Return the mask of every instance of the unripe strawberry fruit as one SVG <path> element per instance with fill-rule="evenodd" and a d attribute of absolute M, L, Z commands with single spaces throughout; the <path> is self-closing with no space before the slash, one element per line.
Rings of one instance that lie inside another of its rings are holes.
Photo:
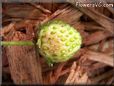
<path fill-rule="evenodd" d="M 60 20 L 53 20 L 51 21 L 46 23 L 42 25 L 41 24 L 40 31 L 38 41 L 37 43 L 39 47 L 39 52 L 40 50 L 41 56 L 42 54 L 44 58 L 45 57 L 49 64 L 50 63 L 54 63 L 67 61 L 69 59 L 79 50 L 81 46 L 82 40 L 80 33 L 78 31 L 68 24 Z"/>

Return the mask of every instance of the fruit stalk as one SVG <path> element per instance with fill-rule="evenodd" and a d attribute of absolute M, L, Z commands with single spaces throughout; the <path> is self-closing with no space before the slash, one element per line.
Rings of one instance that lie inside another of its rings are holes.
<path fill-rule="evenodd" d="M 0 45 L 5 46 L 31 46 L 35 44 L 31 41 L 2 41 L 1 40 Z"/>

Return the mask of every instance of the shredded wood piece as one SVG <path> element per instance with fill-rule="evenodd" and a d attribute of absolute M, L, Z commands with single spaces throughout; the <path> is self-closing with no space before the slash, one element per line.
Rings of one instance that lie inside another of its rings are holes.
<path fill-rule="evenodd" d="M 76 53 L 73 57 L 76 58 L 80 57 L 82 55 L 86 52 L 86 48 L 82 48 L 77 52 Z"/>
<path fill-rule="evenodd" d="M 11 75 L 15 84 L 16 82 L 17 84 L 22 83 L 35 83 L 33 84 L 38 83 L 42 83 L 42 74 L 41 69 L 40 62 L 37 62 L 38 57 L 37 56 L 35 52 L 35 48 L 32 47 L 34 46 L 11 46 L 6 48 L 7 50 L 6 49 L 9 64 L 10 72 L 11 70 Z M 21 40 L 25 40 L 29 39 L 30 40 L 28 36 L 27 38 L 27 35 L 21 33 L 17 31 L 16 31 L 13 37 L 12 36 L 12 40 L 18 41 Z"/>
<path fill-rule="evenodd" d="M 2 71 L 8 74 L 10 74 L 10 72 L 9 67 L 4 67 L 3 66 Z"/>
<path fill-rule="evenodd" d="M 108 31 L 112 34 L 114 35 L 113 30 L 114 30 L 113 25 L 113 23 L 114 21 L 100 13 L 96 11 L 91 9 L 92 8 L 82 8 L 78 7 L 79 11 L 80 10 L 91 18 L 95 21 L 102 26 Z M 99 19 L 100 17 L 100 21 Z"/>
<path fill-rule="evenodd" d="M 51 13 L 51 11 L 47 9 L 46 10 L 43 6 L 32 3 L 28 3 L 31 5 L 45 13 Z"/>
<path fill-rule="evenodd" d="M 55 84 L 59 78 L 70 71 L 71 70 L 67 69 L 63 70 L 64 65 L 65 67 L 66 62 L 59 64 L 55 70 L 54 68 L 52 72 L 51 70 L 49 73 L 50 74 L 46 76 L 47 78 L 43 80 L 45 81 L 43 82 L 47 82 L 51 84 Z M 49 80 L 45 80 L 48 78 L 49 77 Z"/>
<path fill-rule="evenodd" d="M 90 8 L 86 8 L 77 6 L 74 5 L 76 5 L 75 2 L 77 1 L 74 1 L 70 0 L 72 1 L 67 0 L 67 2 L 71 3 L 73 5 L 77 8 L 82 12 L 88 16 L 92 19 L 103 27 L 112 34 L 114 35 L 114 32 L 113 34 L 114 28 L 113 29 L 114 26 L 113 25 L 114 21 L 110 18 L 107 17 L 101 13 L 94 10 Z M 87 2 L 82 1 L 85 3 Z M 90 1 L 89 1 L 90 3 L 92 2 Z M 100 19 L 99 20 L 99 18 L 100 18 Z"/>
<path fill-rule="evenodd" d="M 69 76 L 68 77 L 65 83 L 66 84 L 72 84 L 71 80 L 73 79 L 75 72 L 76 66 L 77 68 L 77 66 L 75 61 L 72 65 Z"/>
<path fill-rule="evenodd" d="M 59 78 L 62 72 L 62 70 L 64 66 L 66 63 L 67 62 L 59 64 L 58 68 L 55 70 L 54 74 L 53 78 L 54 76 L 54 79 L 52 83 L 52 84 L 56 82 Z"/>
<path fill-rule="evenodd" d="M 98 51 L 102 52 L 103 50 L 104 45 L 106 41 L 107 40 L 102 40 L 99 44 Z"/>
<path fill-rule="evenodd" d="M 114 58 L 109 56 L 109 55 L 101 53 L 88 50 L 84 56 L 83 54 L 83 59 L 84 57 L 94 61 L 98 61 L 99 62 L 104 63 L 112 67 L 114 67 L 113 59 Z"/>
<path fill-rule="evenodd" d="M 85 45 L 89 45 L 97 43 L 101 41 L 102 40 L 106 39 L 108 37 L 113 36 L 110 34 L 105 33 L 107 32 L 102 31 L 98 31 L 94 33 L 93 33 L 85 38 L 83 42 Z"/>
<path fill-rule="evenodd" d="M 72 25 L 76 24 L 76 23 L 80 18 L 82 15 L 82 13 L 78 10 L 72 7 L 69 7 L 69 8 L 56 17 L 55 19 L 61 19 L 66 22 Z"/>
<path fill-rule="evenodd" d="M 107 78 L 113 75 L 114 70 L 113 69 L 100 75 L 92 79 L 91 78 L 92 83 L 97 83 L 103 79 Z"/>
<path fill-rule="evenodd" d="M 87 70 L 91 72 L 94 71 L 95 73 L 95 70 L 99 70 L 98 69 L 106 67 L 108 65 L 101 63 L 96 63 L 92 65 L 91 64 L 91 69 L 89 69 Z"/>
<path fill-rule="evenodd" d="M 65 74 L 69 73 L 70 69 L 71 68 L 66 68 L 68 69 L 63 70 L 60 75 L 61 76 L 65 75 Z"/>
<path fill-rule="evenodd" d="M 57 79 L 59 77 L 61 72 L 63 68 L 66 63 L 67 62 L 63 63 L 59 64 L 59 65 L 55 71 L 54 73 L 56 74 L 54 74 Z"/>
<path fill-rule="evenodd" d="M 109 85 L 113 83 L 114 79 L 113 75 L 108 81 L 109 82 L 105 83 Z"/>
<path fill-rule="evenodd" d="M 0 29 L 0 36 L 5 36 L 5 34 L 6 34 L 11 30 L 14 28 L 15 23 L 10 23 L 9 25 L 4 27 L 5 28 Z"/>
<path fill-rule="evenodd" d="M 89 22 L 90 23 L 84 23 L 85 27 L 85 30 L 89 31 L 98 30 L 102 30 L 106 29 L 93 23 Z"/>
<path fill-rule="evenodd" d="M 113 15 L 114 13 L 113 8 L 111 7 L 106 7 Z M 106 1 L 102 2 L 105 4 L 108 4 L 108 2 Z"/>
<path fill-rule="evenodd" d="M 109 7 L 106 8 L 114 15 L 114 13 L 113 8 Z"/>
<path fill-rule="evenodd" d="M 82 37 L 83 38 L 81 39 L 85 39 L 89 34 L 83 30 L 85 30 L 85 25 L 81 22 L 77 20 L 76 20 L 73 25 L 74 28 L 78 31 L 79 31 Z M 79 16 L 79 18 L 80 18 L 80 17 Z M 82 41 L 83 41 L 84 40 L 82 40 Z"/>
<path fill-rule="evenodd" d="M 24 21 L 16 23 L 14 22 L 5 27 L 1 29 L 0 30 L 0 35 L 3 36 L 9 32 L 9 31 L 13 29 L 13 27 L 16 27 L 14 29 L 17 30 L 21 28 L 22 26 L 22 28 L 27 26 L 28 24 L 29 26 L 29 22 L 30 23 L 34 25 L 37 23 L 32 21 L 35 21 L 33 20 L 24 20 Z M 28 16 L 29 17 L 34 16 L 37 12 L 37 10 L 36 9 L 32 11 Z M 43 17 L 41 20 L 44 19 Z M 39 21 L 37 24 L 38 26 Z M 39 18 L 41 18 L 40 16 Z M 42 14 L 42 16 L 43 16 L 43 15 Z"/>
<path fill-rule="evenodd" d="M 114 49 L 113 51 L 114 47 L 114 45 L 113 41 L 114 43 L 113 38 L 112 40 L 106 41 L 103 47 L 103 53 L 105 53 L 111 56 L 112 55 L 113 57 L 114 51 L 113 53 Z"/>
<path fill-rule="evenodd" d="M 41 17 L 35 18 L 27 17 L 23 17 L 13 16 L 9 16 L 13 19 L 7 19 L 9 20 L 16 19 L 14 20 L 18 19 L 19 21 L 19 19 L 26 20 L 43 20 L 43 18 Z M 4 22 L 7 21 L 6 19 Z"/>
<path fill-rule="evenodd" d="M 95 51 L 98 51 L 99 49 L 99 43 L 95 44 L 94 44 L 90 46 L 88 46 L 88 49 Z"/>
<path fill-rule="evenodd" d="M 80 77 L 80 75 L 75 76 L 76 79 L 75 80 L 73 84 L 87 84 L 88 82 L 88 77 L 87 73 L 85 73 L 81 76 L 82 77 L 78 79 L 77 77 Z"/>
<path fill-rule="evenodd" d="M 59 9 L 56 11 L 50 16 L 43 20 L 41 24 L 42 24 L 50 20 L 51 20 L 62 13 L 63 12 L 67 10 L 70 6 L 66 7 L 62 9 Z M 65 6 L 66 6 L 66 5 L 65 4 Z"/>
<path fill-rule="evenodd" d="M 6 19 L 1 22 L 3 23 L 10 22 L 14 22 L 12 21 L 17 22 L 22 21 L 24 19 L 18 18 L 12 18 L 10 19 Z"/>
<path fill-rule="evenodd" d="M 87 72 L 83 72 L 85 71 L 80 67 L 82 66 L 77 66 L 76 70 L 72 70 L 67 79 L 65 83 L 66 84 L 75 84 L 73 85 L 78 84 L 85 84 L 86 82 L 86 84 L 91 82 L 87 82 L 89 81 L 88 78 Z"/>

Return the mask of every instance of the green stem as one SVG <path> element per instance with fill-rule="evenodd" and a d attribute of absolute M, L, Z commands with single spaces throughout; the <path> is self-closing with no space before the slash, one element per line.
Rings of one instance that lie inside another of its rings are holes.
<path fill-rule="evenodd" d="M 7 46 L 29 46 L 30 45 L 31 46 L 35 44 L 31 41 L 2 41 L 1 40 L 0 45 Z"/>

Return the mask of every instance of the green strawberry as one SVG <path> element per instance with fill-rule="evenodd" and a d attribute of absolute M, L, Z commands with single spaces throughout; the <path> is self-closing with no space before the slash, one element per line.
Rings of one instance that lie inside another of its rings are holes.
<path fill-rule="evenodd" d="M 68 24 L 60 20 L 55 20 L 48 22 L 40 26 L 42 27 L 38 28 L 40 29 L 40 32 L 37 34 L 39 34 L 37 42 L 38 48 L 39 46 L 39 50 L 41 54 L 41 56 L 42 54 L 44 58 L 45 57 L 49 65 L 52 65 L 54 63 L 63 62 L 68 60 L 79 50 L 81 46 L 82 40 L 80 33 L 78 31 Z M 6 41 L 2 41 L 0 44 L 1 45 L 7 46 L 20 45 L 33 45 L 35 44 L 31 41 L 9 41 L 11 42 Z"/>
<path fill-rule="evenodd" d="M 39 47 L 39 51 L 43 57 L 45 57 L 49 64 L 57 63 L 59 62 L 63 62 L 68 60 L 79 50 L 81 46 L 82 40 L 80 33 L 78 31 L 68 24 L 60 20 L 53 20 L 51 21 L 46 23 L 42 25 L 41 24 L 39 36 L 37 43 Z"/>

